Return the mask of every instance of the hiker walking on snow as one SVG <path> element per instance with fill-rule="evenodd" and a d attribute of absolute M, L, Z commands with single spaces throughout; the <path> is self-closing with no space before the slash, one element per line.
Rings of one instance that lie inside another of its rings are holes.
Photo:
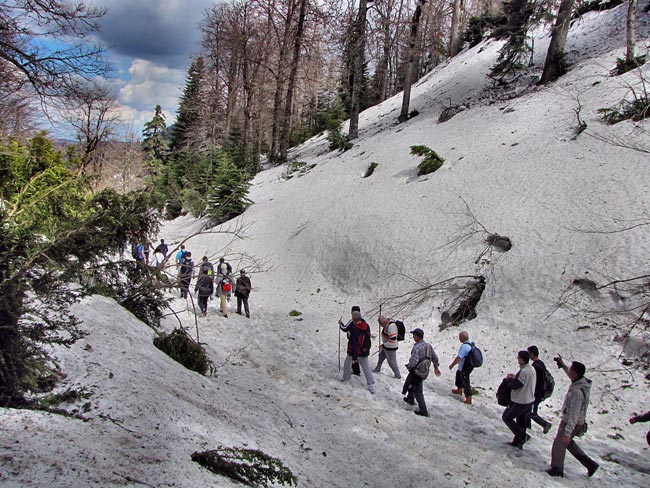
<path fill-rule="evenodd" d="M 534 345 L 527 348 L 532 362 L 532 366 L 536 373 L 536 384 L 534 394 L 535 397 L 532 412 L 527 423 L 527 427 L 531 428 L 531 420 L 534 421 L 543 428 L 544 434 L 548 433 L 553 425 L 541 417 L 538 412 L 539 406 L 544 399 L 546 394 L 548 385 L 546 383 L 546 366 L 539 358 L 539 349 Z"/>
<path fill-rule="evenodd" d="M 246 317 L 250 319 L 250 314 L 248 300 L 252 287 L 250 278 L 246 274 L 246 272 L 243 268 L 240 272 L 240 276 L 237 278 L 235 291 L 235 295 L 237 299 L 237 309 L 236 313 L 241 315 L 241 309 L 243 304 Z"/>
<path fill-rule="evenodd" d="M 227 300 L 231 293 L 232 289 L 232 284 L 230 278 L 218 274 L 217 293 L 216 293 L 220 300 L 220 310 L 223 316 L 227 318 Z"/>
<path fill-rule="evenodd" d="M 413 335 L 415 343 L 412 349 L 410 358 L 406 367 L 409 371 L 401 393 L 407 395 L 402 399 L 407 403 L 413 406 L 417 400 L 418 406 L 418 410 L 413 411 L 417 415 L 428 417 L 429 416 L 423 393 L 423 382 L 428 375 L 430 365 L 433 364 L 435 375 L 440 377 L 439 362 L 438 358 L 432 346 L 424 341 L 424 330 L 417 328 L 409 332 Z"/>
<path fill-rule="evenodd" d="M 183 258 L 188 251 L 186 251 L 185 246 L 184 244 L 181 244 L 180 248 L 175 257 L 176 265 L 176 267 L 178 270 L 180 266 L 183 259 Z"/>
<path fill-rule="evenodd" d="M 199 273 L 202 274 L 204 270 L 207 271 L 208 276 L 210 276 L 211 281 L 214 281 L 214 268 L 213 264 L 209 261 L 207 256 L 203 256 L 202 261 L 199 268 Z"/>
<path fill-rule="evenodd" d="M 194 263 L 191 258 L 191 252 L 187 251 L 184 255 L 181 261 L 178 275 L 181 298 L 187 298 L 189 290 L 191 280 L 193 275 Z"/>
<path fill-rule="evenodd" d="M 514 434 L 514 440 L 509 444 L 522 450 L 524 444 L 531 438 L 526 432 L 526 422 L 531 413 L 535 398 L 536 372 L 529 363 L 530 356 L 527 350 L 518 351 L 517 358 L 520 370 L 515 374 L 508 374 L 507 377 L 510 381 L 511 388 L 511 399 L 510 403 L 503 413 L 501 418 L 504 422 Z"/>
<path fill-rule="evenodd" d="M 350 334 L 349 330 L 353 323 L 351 318 L 344 326 L 339 329 L 346 331 L 346 335 L 348 340 L 350 339 Z M 360 376 L 361 372 L 360 367 L 358 362 L 352 362 L 352 374 L 357 375 L 355 376 Z M 355 311 L 361 313 L 359 306 L 356 305 L 351 307 L 351 314 L 355 312 Z M 366 321 L 363 318 L 361 319 Z"/>
<path fill-rule="evenodd" d="M 159 253 L 163 255 L 163 260 L 167 255 L 168 251 L 168 247 L 164 240 L 165 239 L 161 239 L 159 244 L 158 245 L 154 250 L 154 254 Z"/>
<path fill-rule="evenodd" d="M 360 311 L 355 310 L 352 314 L 352 321 L 350 325 L 344 325 L 340 318 L 338 322 L 341 330 L 349 334 L 347 353 L 344 365 L 342 381 L 347 382 L 351 381 L 352 367 L 353 363 L 358 362 L 364 373 L 370 394 L 374 394 L 376 390 L 374 377 L 370 368 L 368 358 L 371 346 L 371 338 L 370 326 L 362 319 Z"/>
<path fill-rule="evenodd" d="M 470 375 L 474 368 L 468 358 L 472 348 L 471 344 L 469 341 L 469 335 L 467 331 L 460 331 L 458 338 L 461 343 L 457 355 L 449 367 L 450 372 L 456 364 L 458 367 L 455 378 L 455 384 L 456 388 L 452 389 L 452 393 L 461 395 L 465 393 L 465 404 L 472 404 L 472 391 L 470 381 Z"/>
<path fill-rule="evenodd" d="M 381 332 L 381 336 L 382 344 L 379 345 L 380 351 L 379 350 L 378 360 L 373 372 L 380 373 L 382 364 L 386 359 L 396 378 L 400 379 L 401 377 L 399 367 L 397 363 L 398 337 L 398 330 L 395 322 L 382 315 L 377 319 L 382 329 Z"/>
<path fill-rule="evenodd" d="M 562 408 L 562 419 L 552 446 L 551 461 L 551 468 L 546 472 L 552 476 L 562 477 L 564 472 L 564 462 L 567 449 L 587 470 L 587 474 L 590 478 L 599 469 L 599 464 L 590 458 L 577 444 L 573 438 L 580 437 L 586 433 L 586 415 L 589 403 L 589 398 L 592 381 L 584 377 L 586 369 L 584 364 L 574 361 L 568 368 L 559 354 L 555 359 L 557 365 L 565 371 L 571 380 L 571 384 L 566 394 Z"/>
<path fill-rule="evenodd" d="M 198 301 L 202 316 L 206 316 L 207 314 L 208 299 L 212 295 L 213 291 L 213 286 L 212 277 L 208 274 L 208 270 L 209 269 L 205 268 L 201 270 L 195 286 L 195 292 L 198 293 Z"/>

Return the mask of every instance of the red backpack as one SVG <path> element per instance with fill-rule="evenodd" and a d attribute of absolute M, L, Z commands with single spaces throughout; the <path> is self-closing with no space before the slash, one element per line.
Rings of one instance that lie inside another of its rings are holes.
<path fill-rule="evenodd" d="M 226 279 L 225 278 L 222 282 L 222 291 L 227 293 L 231 292 L 232 288 L 232 285 L 230 281 Z"/>

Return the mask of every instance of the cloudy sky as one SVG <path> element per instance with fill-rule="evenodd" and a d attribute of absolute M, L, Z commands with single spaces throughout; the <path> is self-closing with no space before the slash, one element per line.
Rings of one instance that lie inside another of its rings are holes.
<path fill-rule="evenodd" d="M 115 67 L 114 80 L 119 99 L 121 117 L 128 129 L 140 136 L 143 124 L 152 118 L 154 107 L 161 104 L 168 124 L 173 123 L 178 102 L 190 62 L 190 56 L 198 51 L 200 40 L 199 24 L 206 9 L 219 0 L 90 0 L 87 3 L 103 7 L 108 11 L 102 20 L 101 41 L 108 49 L 108 57 Z"/>

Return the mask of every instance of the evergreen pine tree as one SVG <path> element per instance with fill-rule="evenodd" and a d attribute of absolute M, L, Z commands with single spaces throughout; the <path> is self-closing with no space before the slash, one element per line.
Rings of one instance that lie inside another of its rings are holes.
<path fill-rule="evenodd" d="M 247 206 L 252 203 L 248 198 L 249 184 L 243 171 L 236 166 L 224 153 L 218 164 L 215 177 L 208 197 L 206 213 L 212 223 L 216 225 L 227 221 L 243 213 Z"/>
<path fill-rule="evenodd" d="M 202 84 L 205 76 L 204 61 L 202 57 L 198 57 L 192 63 L 189 69 L 184 89 L 180 101 L 176 120 L 171 132 L 170 150 L 174 152 L 188 149 L 193 152 L 198 152 L 204 142 L 201 127 L 202 123 L 201 118 L 201 114 L 204 107 L 204 102 L 202 95 Z"/>
<path fill-rule="evenodd" d="M 142 135 L 142 147 L 147 157 L 147 159 L 152 166 L 156 167 L 163 163 L 167 155 L 168 147 L 166 138 L 167 132 L 165 118 L 160 105 L 156 105 L 153 119 L 145 123 Z"/>

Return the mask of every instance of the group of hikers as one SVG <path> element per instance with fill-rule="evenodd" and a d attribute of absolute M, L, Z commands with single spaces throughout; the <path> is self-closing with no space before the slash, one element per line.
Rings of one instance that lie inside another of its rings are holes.
<path fill-rule="evenodd" d="M 249 298 L 252 287 L 251 281 L 247 274 L 245 269 L 239 270 L 239 276 L 235 279 L 232 266 L 224 257 L 220 258 L 216 269 L 207 256 L 203 256 L 197 267 L 192 259 L 192 253 L 182 244 L 175 256 L 175 264 L 177 272 L 178 286 L 181 298 L 188 298 L 192 279 L 196 275 L 196 281 L 194 289 L 197 296 L 201 316 L 207 316 L 208 302 L 214 296 L 220 299 L 220 312 L 224 317 L 228 318 L 228 304 L 234 291 L 237 302 L 237 314 L 241 315 L 243 310 L 246 317 L 250 319 Z M 156 254 L 161 254 L 163 258 L 159 261 L 156 257 L 156 263 L 163 262 L 167 257 L 169 249 L 163 238 L 155 248 L 145 239 L 134 239 L 132 246 L 132 256 L 138 262 L 149 264 L 149 253 L 151 249 Z"/>
<path fill-rule="evenodd" d="M 242 307 L 247 318 L 250 318 L 249 297 L 252 287 L 251 281 L 247 274 L 245 269 L 241 269 L 235 281 L 232 265 L 221 256 L 216 267 L 210 262 L 208 256 L 203 256 L 197 267 L 192 259 L 192 253 L 186 249 L 182 244 L 175 257 L 181 298 L 187 298 L 194 273 L 198 270 L 194 290 L 198 297 L 199 308 L 202 316 L 207 316 L 208 301 L 214 296 L 220 298 L 220 312 L 224 317 L 228 318 L 228 308 L 227 303 L 231 298 L 233 290 L 237 301 L 237 314 L 242 315 Z"/>
<path fill-rule="evenodd" d="M 517 353 L 518 371 L 505 377 L 497 392 L 499 404 L 506 406 L 502 419 L 514 435 L 511 446 L 521 449 L 531 437 L 527 432 L 533 421 L 542 427 L 544 435 L 551 430 L 552 424 L 539 415 L 539 405 L 552 394 L 555 383 L 553 377 L 540 358 L 538 347 L 533 345 Z M 546 471 L 550 476 L 563 477 L 566 451 L 570 452 L 587 470 L 587 476 L 592 477 L 600 465 L 588 456 L 576 443 L 576 438 L 583 436 L 587 430 L 586 418 L 592 381 L 585 377 L 586 367 L 576 360 L 568 366 L 559 354 L 554 360 L 558 368 L 563 370 L 571 381 L 562 406 L 562 415 L 552 447 L 550 468 Z M 405 330 L 402 322 L 390 319 L 380 314 L 378 318 L 381 340 L 376 366 L 371 370 L 369 362 L 372 335 L 369 324 L 363 319 L 359 306 L 353 306 L 351 312 L 351 320 L 346 323 L 339 319 L 339 329 L 347 334 L 347 352 L 340 381 L 350 382 L 353 374 L 360 375 L 363 370 L 369 392 L 375 395 L 376 389 L 373 373 L 379 373 L 385 360 L 397 379 L 402 378 L 397 360 L 399 341 L 404 340 Z M 424 341 L 424 331 L 419 327 L 410 331 L 414 341 L 407 367 L 408 374 L 402 387 L 403 401 L 410 405 L 419 405 L 414 414 L 425 417 L 429 416 L 423 392 L 423 382 L 428 377 L 431 365 L 436 376 L 441 376 L 439 359 L 432 345 Z M 481 366 L 483 361 L 482 353 L 470 339 L 467 331 L 461 331 L 458 336 L 460 344 L 457 354 L 449 365 L 449 370 L 457 369 L 452 394 L 464 396 L 463 404 L 472 405 L 472 389 L 469 378 L 474 369 Z M 630 423 L 650 421 L 649 413 L 630 418 Z M 650 431 L 646 437 L 650 445 Z"/>

